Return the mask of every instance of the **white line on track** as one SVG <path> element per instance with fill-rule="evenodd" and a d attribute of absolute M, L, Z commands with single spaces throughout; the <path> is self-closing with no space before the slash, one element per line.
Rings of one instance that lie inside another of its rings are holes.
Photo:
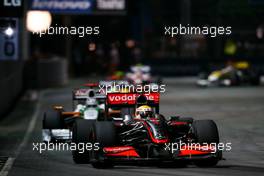
<path fill-rule="evenodd" d="M 0 176 L 8 176 L 9 172 L 11 169 L 15 161 L 15 160 L 18 156 L 22 150 L 26 145 L 29 139 L 29 138 L 35 127 L 35 126 L 39 112 L 40 108 L 40 101 L 42 97 L 42 93 L 39 93 L 39 99 L 38 99 L 34 114 L 33 115 L 31 119 L 24 137 L 22 141 L 19 145 L 17 149 L 14 154 L 14 157 L 9 157 L 5 164 L 0 172 Z"/>

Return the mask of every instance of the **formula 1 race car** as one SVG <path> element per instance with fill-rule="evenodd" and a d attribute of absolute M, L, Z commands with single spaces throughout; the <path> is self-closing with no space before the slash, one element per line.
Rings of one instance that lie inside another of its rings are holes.
<path fill-rule="evenodd" d="M 149 65 L 145 65 L 137 64 L 138 65 L 131 66 L 129 71 L 126 73 L 125 73 L 121 71 L 117 71 L 107 78 L 109 80 L 126 80 L 130 83 L 134 85 L 141 84 L 161 84 L 162 82 L 162 81 L 161 77 L 156 76 L 156 77 L 151 74 L 151 68 Z"/>
<path fill-rule="evenodd" d="M 201 73 L 199 76 L 199 80 L 197 81 L 197 85 L 202 87 L 211 86 L 233 86 L 245 84 L 254 85 L 259 85 L 260 83 L 260 74 L 251 68 L 250 67 L 248 62 L 230 62 L 226 67 L 220 70 L 213 71 L 213 72 L 209 74 L 205 73 Z"/>
<path fill-rule="evenodd" d="M 161 84 L 162 81 L 160 77 L 155 77 L 152 75 L 151 74 L 151 67 L 147 65 L 142 65 L 138 64 L 140 65 L 131 66 L 130 68 L 130 72 L 126 73 L 126 79 L 133 84 L 149 84 L 153 83 L 157 84 Z"/>
<path fill-rule="evenodd" d="M 44 142 L 55 142 L 59 141 L 64 142 L 70 142 L 72 137 L 72 132 L 71 132 L 73 124 L 76 119 L 82 119 L 90 121 L 92 120 L 101 119 L 105 118 L 105 114 L 104 110 L 102 106 L 105 100 L 105 96 L 100 95 L 96 94 L 95 90 L 90 88 L 80 88 L 82 89 L 77 89 L 73 91 L 72 96 L 73 94 L 72 107 L 73 111 L 65 111 L 64 106 L 54 106 L 52 110 L 44 113 L 43 121 L 43 125 L 42 136 Z"/>
<path fill-rule="evenodd" d="M 217 127 L 214 121 L 210 120 L 196 120 L 189 118 L 174 116 L 166 118 L 159 113 L 159 101 L 160 97 L 159 93 L 137 93 L 111 93 L 107 94 L 106 105 L 106 109 L 114 107 L 120 107 L 122 112 L 120 118 L 106 118 L 109 120 L 98 120 L 93 123 L 83 120 L 76 121 L 73 127 L 73 143 L 80 144 L 88 143 L 93 144 L 97 143 L 99 146 L 99 150 L 94 150 L 78 151 L 78 149 L 72 153 L 75 163 L 91 163 L 96 168 L 102 168 L 111 167 L 116 164 L 126 164 L 130 163 L 137 164 L 150 162 L 159 163 L 187 164 L 189 161 L 199 166 L 204 167 L 215 166 L 222 157 L 222 153 L 216 146 L 219 142 L 219 136 Z"/>
<path fill-rule="evenodd" d="M 80 88 L 73 90 L 72 95 L 72 111 L 65 111 L 64 106 L 54 106 L 52 110 L 44 113 L 43 121 L 43 125 L 42 136 L 44 142 L 53 142 L 57 141 L 64 142 L 71 142 L 72 136 L 72 127 L 76 119 L 83 119 L 90 122 L 96 120 L 100 120 L 106 118 L 105 111 L 105 104 L 106 94 L 109 92 L 117 92 L 121 90 L 115 88 L 123 85 L 127 85 L 128 83 L 127 81 L 119 80 L 117 81 L 101 81 L 98 83 L 90 83 L 84 84 L 85 88 Z M 112 118 L 119 117 L 121 112 L 119 107 L 114 108 L 109 108 L 107 111 L 108 116 Z M 120 89 L 124 92 L 126 89 Z"/>

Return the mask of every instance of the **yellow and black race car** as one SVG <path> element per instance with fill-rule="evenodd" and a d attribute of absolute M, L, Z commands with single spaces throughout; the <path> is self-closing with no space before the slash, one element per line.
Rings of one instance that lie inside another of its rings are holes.
<path fill-rule="evenodd" d="M 211 72 L 210 74 L 206 73 L 200 73 L 197 83 L 198 86 L 206 87 L 207 86 L 234 86 L 246 84 L 247 85 L 259 85 L 260 83 L 260 78 L 261 78 L 259 73 L 251 67 L 249 63 L 245 61 L 240 61 L 238 62 L 228 62 L 227 66 L 225 68 Z"/>

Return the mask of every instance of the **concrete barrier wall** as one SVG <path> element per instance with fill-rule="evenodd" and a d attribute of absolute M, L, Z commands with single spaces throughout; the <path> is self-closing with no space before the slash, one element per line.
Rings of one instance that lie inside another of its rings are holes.
<path fill-rule="evenodd" d="M 21 62 L 2 62 L 1 60 L 0 65 L 0 119 L 3 114 L 4 114 L 12 107 L 18 96 L 21 93 L 23 85 L 23 80 L 22 82 L 23 76 L 23 63 Z"/>
<path fill-rule="evenodd" d="M 26 63 L 25 68 L 25 77 L 24 77 L 26 88 L 40 89 L 54 87 L 64 86 L 68 81 L 68 68 L 67 61 L 66 59 L 58 58 L 54 58 L 52 59 L 40 59 Z"/>
<path fill-rule="evenodd" d="M 38 64 L 37 67 L 38 68 L 37 72 L 38 78 L 37 76 L 38 86 L 40 88 L 45 88 L 61 86 L 65 85 L 68 81 L 68 70 L 67 63 L 66 59 L 51 59 L 47 60 L 39 60 L 37 64 Z"/>
<path fill-rule="evenodd" d="M 65 85 L 68 81 L 68 69 L 67 62 L 65 59 L 55 58 L 53 59 L 40 59 L 36 61 L 32 62 L 26 63 L 15 61 L 0 61 L 0 118 L 13 106 L 20 93 L 21 93 L 23 88 L 30 89 L 56 87 Z"/>

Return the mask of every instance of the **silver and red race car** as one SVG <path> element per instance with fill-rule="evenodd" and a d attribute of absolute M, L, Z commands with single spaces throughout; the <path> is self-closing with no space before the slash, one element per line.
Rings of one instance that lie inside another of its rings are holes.
<path fill-rule="evenodd" d="M 79 119 L 73 126 L 73 136 L 72 141 L 77 144 L 89 143 L 96 144 L 100 147 L 96 150 L 77 151 L 72 152 L 75 163 L 90 163 L 96 168 L 102 168 L 111 167 L 117 164 L 136 164 L 152 162 L 157 163 L 172 163 L 176 165 L 186 164 L 190 162 L 202 167 L 215 166 L 222 157 L 222 152 L 216 146 L 219 142 L 219 136 L 217 127 L 214 121 L 210 120 L 195 120 L 192 118 L 173 116 L 166 118 L 159 113 L 159 108 L 160 94 L 156 92 L 146 93 L 128 92 L 130 93 L 108 93 L 106 99 L 106 104 L 105 111 L 111 108 L 120 108 L 121 112 L 119 118 L 109 116 L 106 120 L 87 121 Z M 145 118 L 136 118 L 134 110 L 140 106 L 150 106 L 153 110 L 153 114 Z"/>
<path fill-rule="evenodd" d="M 43 142 L 71 142 L 72 138 L 72 128 L 75 121 L 79 119 L 86 120 L 86 121 L 103 120 L 107 117 L 105 114 L 105 104 L 106 96 L 107 92 L 117 92 L 119 90 L 115 88 L 121 85 L 128 84 L 128 81 L 117 80 L 119 81 L 101 81 L 98 83 L 88 83 L 79 88 L 74 89 L 72 92 L 72 110 L 67 110 L 61 105 L 52 106 L 54 108 L 44 113 L 43 119 L 42 132 L 42 138 Z M 120 117 L 120 108 L 109 108 L 107 110 L 108 116 L 115 117 Z"/>

